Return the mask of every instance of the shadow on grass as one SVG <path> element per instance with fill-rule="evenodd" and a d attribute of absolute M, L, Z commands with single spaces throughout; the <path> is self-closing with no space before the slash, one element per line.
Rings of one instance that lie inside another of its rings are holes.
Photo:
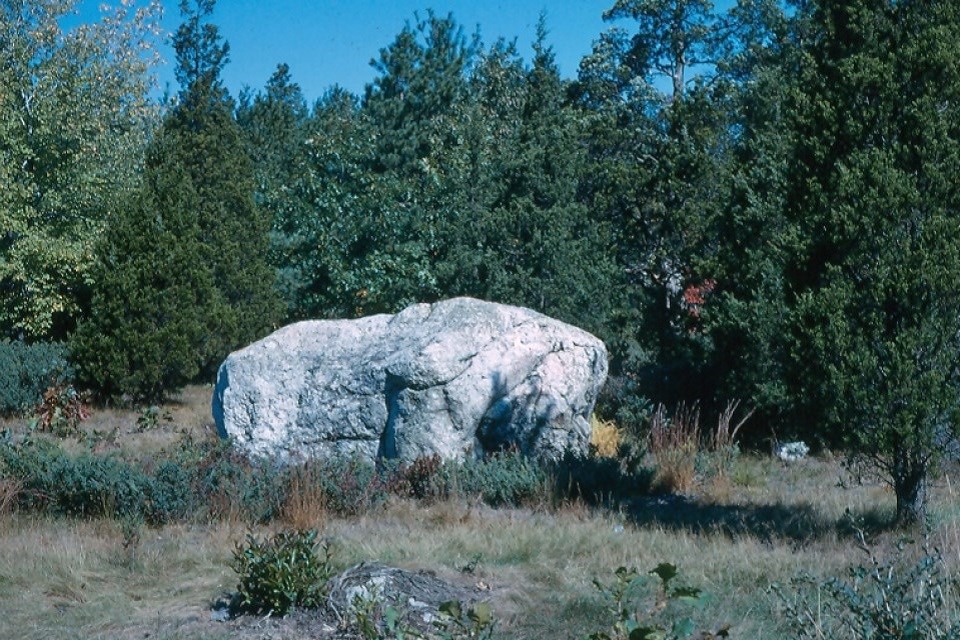
<path fill-rule="evenodd" d="M 849 513 L 836 520 L 825 516 L 810 504 L 727 504 L 709 503 L 678 495 L 662 495 L 633 498 L 621 504 L 625 514 L 637 527 L 659 527 L 671 530 L 695 533 L 719 533 L 733 537 L 750 536 L 766 542 L 787 540 L 802 543 L 831 537 L 854 538 L 859 530 L 868 534 L 878 534 L 894 529 L 894 514 L 880 509 Z"/>
<path fill-rule="evenodd" d="M 839 518 L 826 515 L 813 504 L 803 501 L 795 503 L 725 503 L 677 494 L 658 494 L 653 487 L 654 469 L 639 466 L 628 471 L 618 460 L 606 458 L 567 458 L 554 472 L 557 493 L 562 496 L 581 499 L 597 508 L 619 511 L 637 526 L 698 533 L 722 534 L 732 537 L 749 536 L 765 542 L 786 541 L 800 544 L 828 538 L 855 539 L 859 531 L 870 536 L 895 530 L 894 514 L 890 509 L 876 508 L 848 512 Z"/>

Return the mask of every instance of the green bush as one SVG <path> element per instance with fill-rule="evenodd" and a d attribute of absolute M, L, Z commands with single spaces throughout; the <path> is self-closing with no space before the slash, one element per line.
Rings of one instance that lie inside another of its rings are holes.
<path fill-rule="evenodd" d="M 638 458 L 628 446 L 621 446 L 621 454 L 616 458 L 606 458 L 568 454 L 552 470 L 554 488 L 557 496 L 563 498 L 583 499 L 591 503 L 604 503 L 613 499 L 621 499 L 649 492 L 653 482 L 654 470 L 648 467 L 643 466 Z"/>
<path fill-rule="evenodd" d="M 4 476 L 15 478 L 22 484 L 17 507 L 61 515 L 82 516 L 117 516 L 140 515 L 153 492 L 154 481 L 140 470 L 116 458 L 86 454 L 71 456 L 54 444 L 41 440 L 28 439 L 17 445 L 6 441 L 0 448 L 0 467 Z"/>
<path fill-rule="evenodd" d="M 794 579 L 786 589 L 778 585 L 771 587 L 783 607 L 783 614 L 797 639 L 864 640 L 934 640 L 960 637 L 960 618 L 956 610 L 957 583 L 943 574 L 943 555 L 937 550 L 925 549 L 917 562 L 902 561 L 906 545 L 900 544 L 895 561 L 881 561 L 861 540 L 861 546 L 868 556 L 867 563 L 851 568 L 846 579 L 834 578 L 823 581 L 805 575 Z"/>
<path fill-rule="evenodd" d="M 357 456 L 343 459 L 316 460 L 311 462 L 311 475 L 318 484 L 326 500 L 326 509 L 335 514 L 342 516 L 351 516 L 363 514 L 383 505 L 388 498 L 388 490 L 387 471 L 379 472 L 375 465 Z"/>
<path fill-rule="evenodd" d="M 492 455 L 482 459 L 446 463 L 433 475 L 440 495 L 480 496 L 484 502 L 493 506 L 511 505 L 516 506 L 547 500 L 550 494 L 550 474 L 544 466 L 523 456 L 520 452 L 511 451 Z"/>
<path fill-rule="evenodd" d="M 189 519 L 201 507 L 202 497 L 195 491 L 194 476 L 188 468 L 173 460 L 164 460 L 151 473 L 151 492 L 143 508 L 143 518 L 150 524 L 158 524 Z"/>
<path fill-rule="evenodd" d="M 613 620 L 608 629 L 590 634 L 587 640 L 681 640 L 695 637 L 701 640 L 712 640 L 729 637 L 729 625 L 720 627 L 716 632 L 696 632 L 696 625 L 692 619 L 681 615 L 677 605 L 700 606 L 706 597 L 700 589 L 688 586 L 676 586 L 672 583 L 678 576 L 678 567 L 669 563 L 661 563 L 644 576 L 635 569 L 620 567 L 614 573 L 615 579 L 610 585 L 594 579 L 594 585 L 603 597 Z M 657 585 L 650 594 L 649 576 L 657 577 Z"/>
<path fill-rule="evenodd" d="M 240 577 L 234 611 L 261 614 L 285 615 L 292 607 L 307 608 L 317 608 L 322 604 L 327 588 L 327 584 L 333 573 L 330 548 L 327 543 L 318 544 L 316 530 L 280 532 L 262 541 L 248 533 L 245 545 L 238 545 L 233 554 L 232 568 Z M 317 554 L 318 548 L 322 551 L 322 555 Z"/>
<path fill-rule="evenodd" d="M 195 492 L 204 499 L 213 518 L 236 515 L 247 521 L 262 523 L 270 521 L 279 515 L 285 494 L 283 471 L 268 464 L 249 461 L 237 452 L 225 441 L 208 448 L 197 461 L 187 462 L 188 469 L 193 469 Z"/>
<path fill-rule="evenodd" d="M 172 460 L 165 460 L 151 470 L 112 456 L 87 453 L 71 456 L 52 441 L 28 438 L 16 445 L 8 439 L 0 443 L 0 478 L 15 479 L 21 487 L 18 496 L 17 508 L 24 510 L 79 517 L 94 517 L 103 516 L 140 520 L 156 525 L 187 519 L 196 510 L 198 498 L 194 486 L 194 476 L 189 469 Z"/>
<path fill-rule="evenodd" d="M 2 340 L 0 344 L 0 414 L 7 415 L 26 411 L 40 403 L 44 392 L 48 387 L 66 384 L 72 380 L 73 370 L 68 361 L 66 348 L 60 343 L 43 343 L 27 344 L 21 341 Z"/>

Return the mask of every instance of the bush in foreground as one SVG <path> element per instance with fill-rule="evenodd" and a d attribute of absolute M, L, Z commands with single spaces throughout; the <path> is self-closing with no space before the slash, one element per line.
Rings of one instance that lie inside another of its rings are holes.
<path fill-rule="evenodd" d="M 944 574 L 944 558 L 938 550 L 924 549 L 919 559 L 912 563 L 902 560 L 906 545 L 898 544 L 896 560 L 880 560 L 861 538 L 861 547 L 868 556 L 867 563 L 852 567 L 845 578 L 833 578 L 823 581 L 804 576 L 794 579 L 787 588 L 774 584 L 772 590 L 779 599 L 788 622 L 798 640 L 934 640 L 960 637 L 960 617 L 950 601 L 956 593 L 957 583 Z"/>
<path fill-rule="evenodd" d="M 238 612 L 261 614 L 285 615 L 293 608 L 318 608 L 323 602 L 329 581 L 333 574 L 330 549 L 328 543 L 318 543 L 316 530 L 300 531 L 281 531 L 261 541 L 249 533 L 245 545 L 238 545 L 233 554 L 232 568 L 239 576 L 238 591 L 234 609 Z"/>

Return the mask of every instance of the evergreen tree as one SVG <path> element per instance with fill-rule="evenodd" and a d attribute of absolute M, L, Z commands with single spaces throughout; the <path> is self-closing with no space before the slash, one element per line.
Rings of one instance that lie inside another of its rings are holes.
<path fill-rule="evenodd" d="M 242 132 L 248 154 L 253 161 L 256 188 L 255 193 L 256 205 L 271 224 L 270 261 L 277 273 L 278 292 L 286 303 L 289 315 L 296 316 L 296 291 L 302 284 L 294 277 L 295 269 L 289 258 L 299 240 L 299 227 L 309 225 L 308 218 L 313 214 L 308 203 L 303 199 L 297 185 L 305 171 L 311 146 L 307 142 L 309 113 L 300 87 L 292 81 L 287 64 L 281 64 L 267 82 L 264 92 L 252 97 L 247 91 L 241 95 L 237 112 L 237 121 Z"/>
<path fill-rule="evenodd" d="M 531 68 L 525 69 L 511 48 L 495 47 L 476 69 L 470 118 L 463 118 L 482 134 L 468 136 L 472 146 L 461 171 L 464 183 L 450 200 L 440 256 L 442 290 L 529 307 L 603 334 L 608 323 L 616 271 L 606 226 L 580 200 L 579 187 L 586 169 L 579 115 L 566 100 L 566 84 L 561 80 L 552 49 L 546 43 L 546 27 L 541 17 Z"/>
<path fill-rule="evenodd" d="M 704 305 L 716 281 L 710 262 L 719 245 L 711 224 L 725 201 L 730 158 L 730 85 L 715 73 L 688 78 L 689 66 L 714 60 L 722 21 L 709 2 L 698 0 L 622 0 L 604 14 L 606 20 L 632 19 L 633 34 L 617 27 L 602 35 L 593 52 L 582 61 L 579 79 L 573 89 L 588 124 L 591 165 L 585 191 L 594 209 L 601 211 L 614 229 L 620 263 L 630 282 L 612 345 L 612 371 L 630 388 L 652 400 L 667 403 L 713 400 L 707 368 L 713 348 L 704 327 Z M 663 93 L 657 81 L 663 75 L 671 81 L 668 93 Z"/>
<path fill-rule="evenodd" d="M 268 224 L 253 203 L 253 168 L 246 155 L 233 114 L 233 105 L 218 76 L 229 52 L 214 26 L 203 22 L 213 9 L 213 0 L 198 0 L 193 10 L 186 1 L 180 5 L 186 19 L 174 38 L 182 93 L 150 145 L 141 194 L 132 200 L 102 243 L 90 318 L 78 328 L 72 344 L 82 380 L 107 394 L 124 393 L 135 399 L 155 400 L 200 373 L 209 375 L 229 351 L 266 333 L 278 314 L 272 273 L 266 262 Z"/>
<path fill-rule="evenodd" d="M 960 49 L 960 10 L 949 3 L 863 0 L 844 3 L 816 2 L 802 4 L 794 20 L 795 46 L 783 56 L 782 78 L 796 77 L 769 100 L 757 99 L 751 104 L 767 112 L 772 125 L 759 131 L 751 143 L 737 208 L 728 219 L 741 236 L 732 262 L 756 261 L 752 269 L 730 269 L 749 278 L 726 296 L 727 332 L 735 357 L 757 349 L 766 365 L 751 382 L 772 402 L 782 399 L 781 425 L 806 425 L 827 442 L 845 446 L 855 460 L 868 463 L 890 482 L 897 499 L 897 520 L 903 524 L 923 520 L 927 484 L 945 445 L 957 430 L 960 352 L 960 301 L 955 284 L 960 276 L 960 195 L 954 179 L 960 166 L 960 81 L 954 61 Z M 765 239 L 762 244 L 749 237 L 755 232 Z"/>
<path fill-rule="evenodd" d="M 637 30 L 631 38 L 627 56 L 636 68 L 642 69 L 645 77 L 655 74 L 667 77 L 671 84 L 671 100 L 676 100 L 685 92 L 688 72 L 692 66 L 716 63 L 713 56 L 718 34 L 718 18 L 711 0 L 617 0 L 613 7 L 604 13 L 604 20 L 631 19 L 637 23 Z"/>
<path fill-rule="evenodd" d="M 803 93 L 798 69 L 803 56 L 800 46 L 806 36 L 805 16 L 802 12 L 791 18 L 776 6 L 760 1 L 739 3 L 735 11 L 739 24 L 726 42 L 725 67 L 736 83 L 736 109 L 731 127 L 739 133 L 732 149 L 733 162 L 728 200 L 714 220 L 713 234 L 720 244 L 710 263 L 717 281 L 713 305 L 706 319 L 715 354 L 711 379 L 720 397 L 748 399 L 757 411 L 742 434 L 751 439 L 767 438 L 772 430 L 781 438 L 815 439 L 815 429 L 811 421 L 791 422 L 789 416 L 795 413 L 795 398 L 788 383 L 789 318 L 791 288 L 783 268 L 789 247 L 778 240 L 786 236 L 787 191 L 785 184 L 793 137 L 786 110 L 791 95 Z"/>
<path fill-rule="evenodd" d="M 71 337 L 71 349 L 80 382 L 108 397 L 125 394 L 134 401 L 160 402 L 168 392 L 192 381 L 211 360 L 209 336 L 218 328 L 213 320 L 226 307 L 208 265 L 212 256 L 195 213 L 201 200 L 183 165 L 167 162 L 169 138 L 159 138 L 150 145 L 143 184 L 139 192 L 129 197 L 99 243 L 91 312 Z"/>
<path fill-rule="evenodd" d="M 960 192 L 954 179 L 960 166 L 960 76 L 954 63 L 960 50 L 960 9 L 951 3 L 868 0 L 842 4 L 814 3 L 812 21 L 820 46 L 810 48 L 801 72 L 807 95 L 792 109 L 797 143 L 795 162 L 790 168 L 788 217 L 798 232 L 787 274 L 797 294 L 793 357 L 804 414 L 818 416 L 827 428 L 842 430 L 845 443 L 879 468 L 892 484 L 897 497 L 897 517 L 902 523 L 923 519 L 926 483 L 942 444 L 957 428 L 960 352 L 960 297 L 955 284 L 960 278 Z M 822 377 L 801 376 L 799 371 L 823 371 Z"/>
<path fill-rule="evenodd" d="M 308 148 L 304 172 L 294 184 L 295 196 L 307 205 L 302 215 L 287 220 L 279 232 L 288 240 L 284 245 L 285 280 L 290 283 L 292 315 L 303 318 L 339 318 L 359 316 L 374 311 L 395 310 L 396 302 L 391 297 L 395 285 L 385 280 L 408 272 L 402 265 L 392 273 L 382 266 L 394 257 L 385 254 L 383 247 L 395 247 L 401 237 L 388 218 L 392 205 L 383 194 L 383 178 L 369 169 L 376 147 L 375 128 L 361 109 L 358 98 L 335 86 L 317 102 L 308 122 L 306 143 Z"/>
<path fill-rule="evenodd" d="M 229 351 L 260 337 L 272 327 L 278 316 L 278 302 L 274 289 L 275 278 L 267 263 L 269 220 L 255 205 L 253 168 L 233 115 L 233 102 L 221 82 L 220 72 L 228 60 L 229 46 L 222 39 L 216 26 L 205 21 L 213 11 L 214 0 L 195 0 L 195 8 L 183 0 L 180 8 L 185 18 L 173 39 L 178 64 L 177 77 L 181 87 L 179 102 L 164 121 L 161 137 L 170 137 L 166 162 L 179 165 L 196 190 L 199 200 L 195 213 L 209 251 L 211 273 L 225 305 L 216 318 L 217 328 L 207 339 L 209 343 L 207 368 L 215 367 Z"/>

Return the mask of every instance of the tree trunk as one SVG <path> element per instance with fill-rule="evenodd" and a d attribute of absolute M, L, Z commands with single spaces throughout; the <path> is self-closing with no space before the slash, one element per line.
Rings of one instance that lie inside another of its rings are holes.
<path fill-rule="evenodd" d="M 895 478 L 894 488 L 896 496 L 896 523 L 900 526 L 913 526 L 924 522 L 926 511 L 927 486 L 926 469 L 922 468 L 907 472 Z"/>
<path fill-rule="evenodd" d="M 672 75 L 672 82 L 673 88 L 672 101 L 675 102 L 683 95 L 684 89 L 685 64 L 683 60 L 677 60 L 674 65 Z"/>

